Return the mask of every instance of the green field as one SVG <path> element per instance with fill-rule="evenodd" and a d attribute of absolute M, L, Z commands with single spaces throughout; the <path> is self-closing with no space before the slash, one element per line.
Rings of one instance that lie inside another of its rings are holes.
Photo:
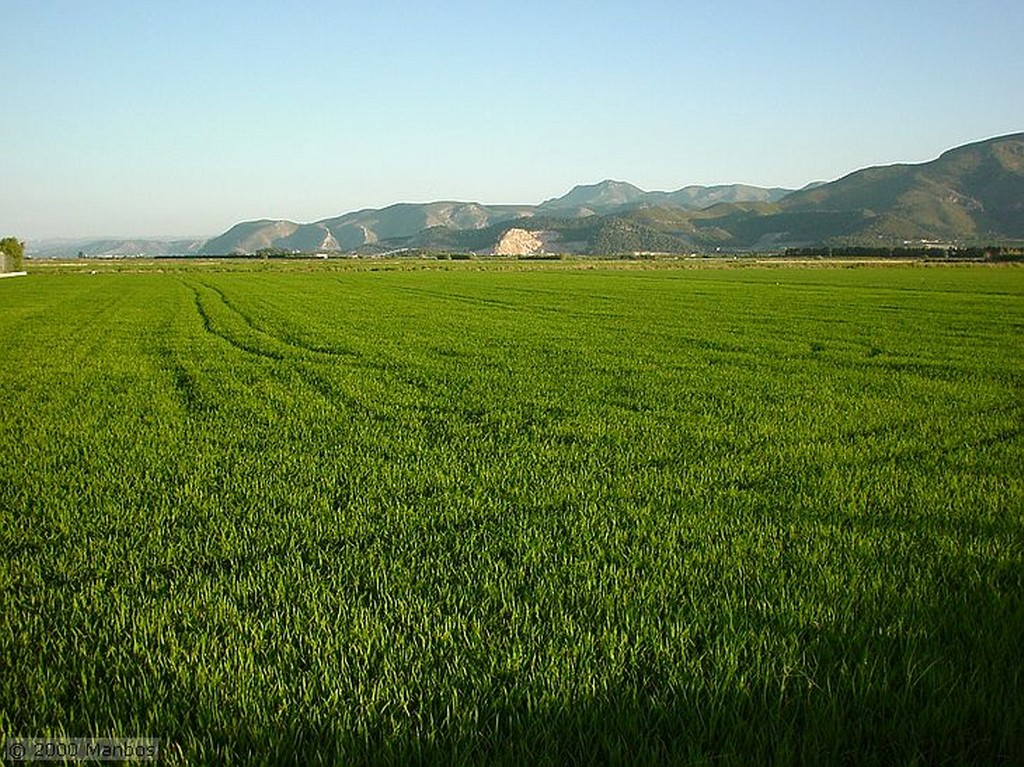
<path fill-rule="evenodd" d="M 172 762 L 623 764 L 1024 764 L 1024 268 L 701 269 L 455 268 L 277 267 L 256 263 L 248 270 L 204 266 L 67 274 L 51 268 L 0 285 L 0 736 L 158 736 Z"/>

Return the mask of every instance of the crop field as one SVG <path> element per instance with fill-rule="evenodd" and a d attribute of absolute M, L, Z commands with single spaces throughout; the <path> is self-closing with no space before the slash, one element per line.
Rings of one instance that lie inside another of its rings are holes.
<path fill-rule="evenodd" d="M 156 736 L 169 763 L 482 764 L 1024 764 L 1024 269 L 1012 267 L 807 269 L 393 268 L 263 267 L 177 267 L 165 273 L 35 273 L 0 285 L 0 736 Z"/>

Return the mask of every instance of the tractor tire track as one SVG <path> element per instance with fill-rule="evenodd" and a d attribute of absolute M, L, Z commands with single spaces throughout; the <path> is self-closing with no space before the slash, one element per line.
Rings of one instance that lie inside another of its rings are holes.
<path fill-rule="evenodd" d="M 239 308 L 231 301 L 221 289 L 208 283 L 202 283 L 217 294 L 226 307 L 235 313 L 254 333 L 268 337 L 290 348 L 303 352 L 326 355 L 334 357 L 359 357 L 358 353 L 350 349 L 315 345 L 302 342 L 292 337 L 274 333 L 259 325 L 250 315 Z"/>

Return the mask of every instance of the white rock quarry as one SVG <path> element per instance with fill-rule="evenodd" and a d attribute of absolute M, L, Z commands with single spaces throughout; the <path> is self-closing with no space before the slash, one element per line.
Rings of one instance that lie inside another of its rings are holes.
<path fill-rule="evenodd" d="M 559 241 L 559 233 L 551 231 L 531 231 L 519 228 L 508 229 L 495 246 L 493 253 L 497 255 L 539 255 L 552 252 L 552 246 Z"/>

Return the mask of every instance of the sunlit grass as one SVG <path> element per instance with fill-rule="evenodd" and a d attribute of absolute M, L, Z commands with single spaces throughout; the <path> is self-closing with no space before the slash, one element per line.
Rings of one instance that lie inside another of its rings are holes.
<path fill-rule="evenodd" d="M 395 763 L 983 763 L 1024 761 L 1024 471 L 1024 273 L 1020 269 L 332 271 L 322 270 L 46 275 L 0 284 L 0 545 L 0 734 L 149 735 L 175 743 L 188 761 Z"/>

